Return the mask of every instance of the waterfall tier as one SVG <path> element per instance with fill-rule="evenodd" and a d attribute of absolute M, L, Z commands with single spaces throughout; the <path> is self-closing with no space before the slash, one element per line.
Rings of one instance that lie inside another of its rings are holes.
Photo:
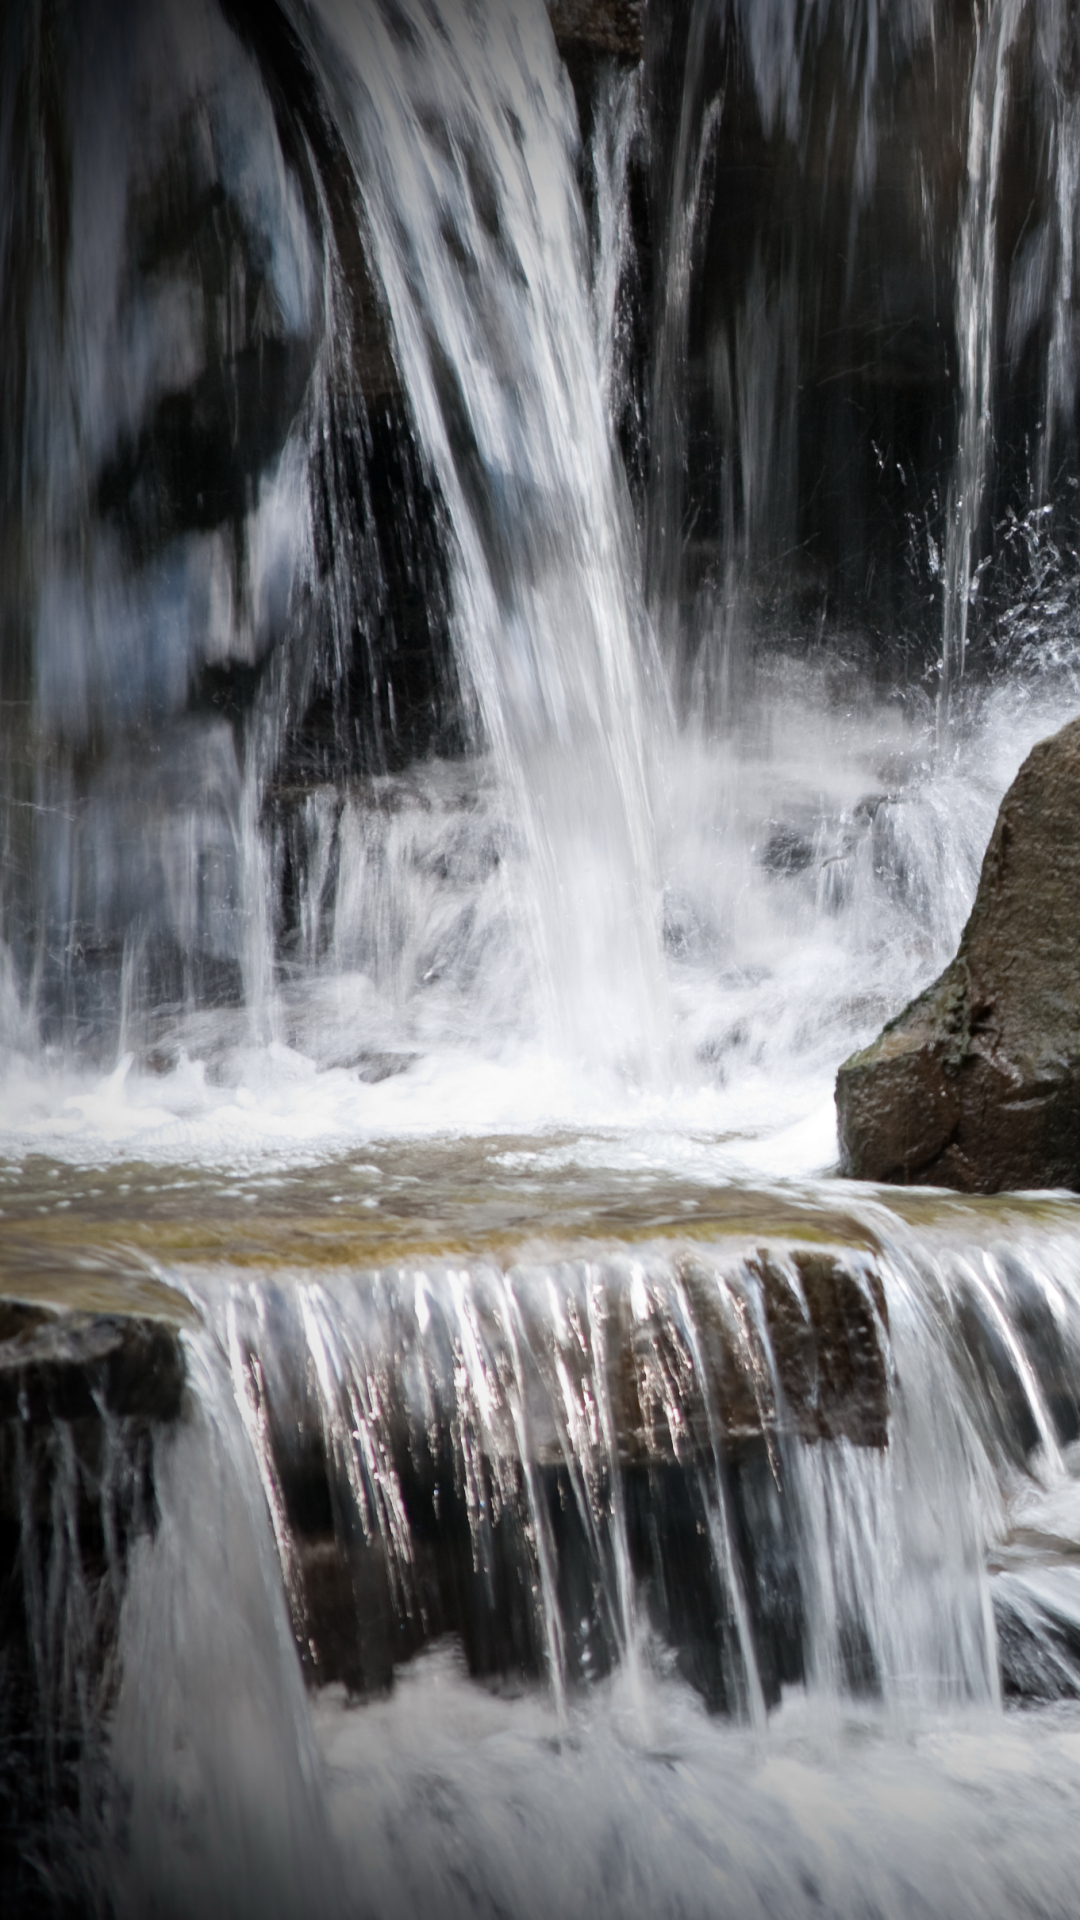
<path fill-rule="evenodd" d="M 1080 1619 L 1072 1570 L 1080 1520 L 1071 1461 L 1080 1433 L 1080 1311 L 1074 1207 L 1065 1201 L 984 1203 L 908 1197 L 904 1209 L 826 1187 L 768 1191 L 585 1170 L 547 1143 L 383 1150 L 272 1179 L 126 1167 L 78 1174 L 42 1159 L 4 1170 L 0 1400 L 4 1524 L 18 1540 L 2 1599 L 9 1689 L 6 1761 L 24 1829 L 46 1845 L 64 1806 L 81 1808 L 82 1846 L 60 1848 L 73 1887 L 110 1886 L 113 1897 L 167 1898 L 179 1846 L 220 1893 L 264 1826 L 264 1780 L 250 1738 L 212 1703 L 256 1685 L 272 1752 L 309 1773 L 283 1844 L 289 1877 L 308 1874 L 325 1809 L 313 1745 L 333 1699 L 378 1700 L 431 1648 L 456 1643 L 470 1675 L 503 1693 L 540 1686 L 562 1741 L 617 1681 L 647 1740 L 651 1692 L 666 1675 L 763 1738 L 768 1712 L 803 1689 L 824 1711 L 900 1717 L 914 1732 L 943 1711 L 991 1712 L 1003 1689 L 1032 1703 L 1080 1698 Z M 353 1704 L 339 1737 L 382 1739 L 374 1707 Z M 237 1618 L 250 1623 L 249 1677 L 231 1674 Z M 216 1831 L 202 1800 L 239 1768 Z"/>

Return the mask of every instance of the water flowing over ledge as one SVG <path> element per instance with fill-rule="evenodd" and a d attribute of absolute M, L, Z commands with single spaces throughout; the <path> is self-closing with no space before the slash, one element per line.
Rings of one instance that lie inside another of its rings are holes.
<path fill-rule="evenodd" d="M 360 1830 L 375 1850 L 378 1912 L 423 1912 L 447 1863 L 423 1801 L 443 1769 L 464 1823 L 501 1804 L 497 1755 L 601 1751 L 643 1789 L 659 1763 L 700 1784 L 752 1769 L 747 1817 L 782 1836 L 786 1910 L 801 1911 L 799 1848 L 822 1849 L 821 1795 L 843 1834 L 856 1818 L 852 1739 L 883 1769 L 874 1860 L 889 1879 L 919 1797 L 974 1779 L 992 1804 L 998 1774 L 1058 1767 L 1067 1793 L 1072 1720 L 1047 1704 L 1043 1746 L 993 1720 L 1003 1693 L 1045 1704 L 1080 1698 L 1079 1503 L 1073 1456 L 1080 1437 L 1080 1294 L 1075 1203 L 1053 1199 L 974 1202 L 909 1192 L 902 1206 L 835 1183 L 755 1189 L 581 1165 L 577 1142 L 395 1145 L 297 1173 L 72 1168 L 38 1158 L 5 1169 L 1 1288 L 9 1302 L 0 1348 L 4 1500 L 24 1577 L 7 1596 L 6 1639 L 27 1756 L 17 1791 L 32 1833 L 42 1768 L 78 1787 L 83 1844 L 63 1857 L 73 1887 L 103 1886 L 122 1906 L 225 1898 L 251 1873 L 245 1896 L 299 1914 L 312 1873 L 335 1903 Z M 613 1818 L 616 1855 L 633 1875 L 705 1871 L 704 1832 L 681 1867 L 659 1833 L 645 1852 L 596 1791 L 579 1802 L 577 1834 Z M 471 1858 L 466 1903 L 501 1885 L 527 1911 L 527 1887 L 497 1849 Z M 853 1899 L 868 1856 L 828 1842 L 840 1901 Z M 405 1854 L 391 1795 L 421 1793 Z M 1051 1911 L 1067 1911 L 1070 1855 L 1046 1884 Z M 890 1759 L 888 1728 L 904 1728 L 917 1758 Z M 570 1783 L 553 1759 L 544 1789 L 559 1804 Z M 415 1713 L 435 1720 L 435 1744 L 416 1743 Z M 371 1771 L 387 1761 L 391 1779 L 372 1798 Z M 693 1699 L 722 1716 L 708 1734 Z M 558 1896 L 544 1876 L 539 1911 Z"/>

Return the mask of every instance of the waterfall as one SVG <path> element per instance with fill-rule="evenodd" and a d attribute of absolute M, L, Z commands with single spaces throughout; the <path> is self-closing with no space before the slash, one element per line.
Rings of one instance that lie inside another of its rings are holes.
<path fill-rule="evenodd" d="M 528 842 L 536 889 L 528 910 L 549 1019 L 576 1050 L 648 1060 L 663 1045 L 663 990 L 656 933 L 656 861 L 649 780 L 659 682 L 640 600 L 590 321 L 584 233 L 573 169 L 574 128 L 543 6 L 537 1 L 481 23 L 456 6 L 381 20 L 377 9 L 327 9 L 318 17 L 328 44 L 317 54 L 340 103 L 402 366 L 422 442 L 453 524 L 453 620 L 458 656 L 515 823 Z"/>
<path fill-rule="evenodd" d="M 693 0 L 505 0 L 80 0 L 5 10 L 0 25 L 0 1907 L 22 1914 L 549 1915 L 1072 1915 L 1080 1860 L 1080 1227 L 1069 1194 L 961 1199 L 837 1179 L 834 1075 L 956 952 L 1000 799 L 1029 747 L 1080 708 L 1076 278 L 1080 127 L 1077 26 L 1063 0 Z"/>
<path fill-rule="evenodd" d="M 189 1055 L 234 1078 L 249 1047 L 293 1046 L 321 1067 L 528 1058 L 547 1080 L 645 1089 L 730 1078 L 806 1049 L 768 997 L 800 924 L 816 986 L 855 1043 L 947 954 L 972 891 L 988 806 L 1044 723 L 1038 671 L 1058 582 L 1068 594 L 1068 528 L 1013 485 L 1043 487 L 1055 445 L 1067 458 L 1074 184 L 1067 28 L 1052 7 L 993 6 L 946 31 L 930 8 L 697 6 L 638 74 L 600 67 L 572 94 L 539 0 L 492 22 L 463 10 L 295 7 L 262 22 L 207 4 L 138 20 L 77 13 L 68 38 L 44 39 L 21 13 L 6 28 L 7 126 L 30 125 L 55 181 L 6 137 L 5 313 L 14 343 L 5 497 L 14 568 L 4 672 L 4 1017 L 11 1044 L 64 1058 L 176 1065 Z M 918 691 L 937 654 L 942 714 L 958 681 L 991 518 L 1006 502 L 1026 579 L 1001 613 L 999 648 L 1017 631 L 1036 670 L 971 695 L 968 742 L 930 779 Z M 1038 229 L 1014 234 L 1015 68 L 1026 61 L 1037 107 Z M 994 390 L 1003 312 L 1006 352 L 1039 392 L 1037 416 Z M 774 213 L 738 199 L 747 170 L 776 179 Z M 823 751 L 793 749 L 787 727 L 810 704 Z M 889 93 L 902 84 L 917 104 L 905 145 Z M 105 63 L 114 112 L 94 113 L 93 61 Z M 847 724 L 834 688 L 853 671 Z"/>
<path fill-rule="evenodd" d="M 1023 15 L 1023 6 L 1006 2 L 991 9 L 978 47 L 969 106 L 967 192 L 958 238 L 957 283 L 958 328 L 962 387 L 960 439 L 948 506 L 948 529 L 944 560 L 944 599 L 941 698 L 946 713 L 951 694 L 964 669 L 970 603 L 974 583 L 974 545 L 981 518 L 991 445 L 992 375 L 996 313 L 996 217 L 1005 120 L 1008 106 L 1008 63 Z"/>
<path fill-rule="evenodd" d="M 995 1699 L 998 1682 L 982 1560 L 985 1532 L 1001 1526 L 998 1487 L 1006 1453 L 1034 1421 L 1050 1479 L 1064 1473 L 1029 1343 L 1017 1338 L 991 1255 L 985 1270 L 933 1257 L 890 1222 L 898 1243 L 879 1259 L 841 1256 L 845 1307 L 824 1304 L 833 1256 L 729 1254 L 703 1246 L 683 1258 L 610 1256 L 537 1265 L 452 1267 L 441 1262 L 307 1284 L 296 1295 L 241 1281 L 198 1289 L 199 1309 L 230 1361 L 236 1405 L 268 1496 L 296 1633 L 317 1673 L 367 1690 L 386 1683 L 394 1662 L 456 1624 L 476 1672 L 519 1664 L 544 1676 L 562 1714 L 569 1692 L 638 1656 L 642 1634 L 659 1632 L 715 1702 L 757 1722 L 784 1682 L 803 1674 L 828 1697 L 854 1685 L 891 1700 Z M 1014 1403 L 1004 1417 L 960 1385 L 985 1339 L 1006 1342 Z M 354 1628 L 329 1607 L 329 1555 L 336 1545 L 358 1609 Z M 951 1514 L 913 1557 L 927 1501 Z M 678 1476 L 689 1476 L 689 1511 L 674 1498 Z M 642 1618 L 631 1596 L 642 1585 L 649 1601 Z M 446 1577 L 460 1552 L 456 1588 Z"/>
<path fill-rule="evenodd" d="M 612 1736 L 624 1756 L 674 1739 L 681 1775 L 705 1760 L 662 1692 L 674 1677 L 735 1718 L 709 1765 L 748 1764 L 767 1803 L 769 1770 L 795 1764 L 740 1745 L 739 1721 L 765 1741 L 765 1714 L 804 1686 L 818 1716 L 857 1714 L 873 1769 L 875 1727 L 934 1728 L 948 1789 L 950 1742 L 996 1709 L 1001 1682 L 1032 1697 L 1074 1697 L 1080 1684 L 1071 1563 L 1029 1555 L 1028 1540 L 1075 1535 L 1076 1483 L 1062 1444 L 1080 1430 L 1075 1222 L 1068 1207 L 972 1220 L 960 1242 L 947 1212 L 916 1225 L 871 1200 L 830 1225 L 852 1241 L 814 1239 L 830 1218 L 812 1201 L 788 1241 L 750 1247 L 701 1218 L 693 1241 L 507 1262 L 400 1256 L 392 1267 L 259 1277 L 182 1261 L 167 1272 L 197 1307 L 196 1329 L 185 1337 L 192 1416 L 154 1441 L 155 1517 L 129 1549 L 119 1640 L 122 1680 L 113 1717 L 97 1864 L 125 1910 L 216 1911 L 255 1894 L 271 1912 L 301 1912 L 316 1883 L 328 1911 L 349 1911 L 349 1872 L 360 1872 L 365 1910 L 397 1914 L 394 1875 L 444 1873 L 438 1821 L 420 1798 L 403 1831 L 385 1805 L 386 1830 L 368 1858 L 326 1797 L 359 1792 L 371 1766 L 388 1763 L 406 1797 L 446 1767 L 462 1766 L 453 1795 L 466 1826 L 499 1803 L 498 1769 L 508 1762 L 494 1721 L 469 1761 L 438 1730 L 426 1689 L 439 1687 L 453 1717 L 464 1680 L 429 1652 L 457 1634 L 466 1669 L 492 1686 L 539 1676 L 550 1700 L 534 1730 L 519 1714 L 514 1738 L 578 1752 Z M 489 1847 L 473 1845 L 464 1912 L 507 1870 L 511 1910 L 528 1910 L 526 1882 Z M 879 1870 L 892 1875 L 904 1831 L 903 1798 L 879 1801 Z M 1047 1881 L 1048 1911 L 1067 1911 L 1070 1854 Z M 843 1841 L 842 1912 L 867 1868 Z M 643 1855 L 665 1876 L 676 1864 L 656 1833 Z M 785 1877 L 799 1855 L 784 1838 L 784 1911 L 804 1910 Z M 846 1780 L 839 1826 L 851 1826 L 858 1795 Z M 580 1816 L 604 1818 L 599 1787 L 590 1787 Z M 543 1867 L 541 1911 L 559 1881 Z M 960 1734 L 935 1715 L 961 1707 Z M 338 1168 L 338 1187 L 371 1177 Z M 638 1888 L 621 1911 L 648 1910 Z M 411 1712 L 426 1726 L 414 1754 Z M 395 1675 L 394 1709 L 377 1705 Z M 810 1751 L 796 1720 L 793 1752 Z"/>
<path fill-rule="evenodd" d="M 125 1911 L 308 1910 L 430 1913 L 449 1884 L 467 1914 L 500 1897 L 512 1913 L 601 1898 L 601 1911 L 651 1912 L 658 1887 L 682 1887 L 697 1912 L 716 1857 L 741 1856 L 746 1898 L 810 1912 L 805 1870 L 835 1875 L 834 1910 L 855 1913 L 868 1881 L 908 1888 L 914 1845 L 918 1896 L 946 1915 L 1012 1911 L 1013 1874 L 1053 1913 L 1068 1913 L 1075 1865 L 1060 1811 L 1072 1807 L 1080 1642 L 1074 1574 L 1080 1335 L 1075 1206 L 1069 1199 L 966 1203 L 912 1193 L 902 1207 L 824 1184 L 766 1189 L 584 1172 L 549 1142 L 529 1154 L 400 1147 L 277 1176 L 170 1173 L 137 1187 L 95 1168 L 58 1189 L 55 1163 L 4 1172 L 4 1266 L 56 1260 L 58 1214 L 40 1203 L 52 1187 L 114 1310 L 128 1284 L 119 1250 L 142 1248 L 142 1327 L 74 1314 L 66 1331 L 22 1308 L 16 1354 L 7 1303 L 0 1387 L 0 1490 L 20 1547 L 3 1614 L 10 1674 L 2 1754 L 22 1812 L 13 1900 L 30 1890 Z M 509 1221 L 527 1159 L 550 1246 Z M 930 1811 L 943 1803 L 965 1892 L 948 1879 Z M 601 1895 L 584 1858 L 606 1832 L 616 1878 Z M 1032 1821 L 1056 1842 L 1030 1856 L 1017 1836 Z M 1001 1690 L 1029 1710 L 1003 1720 Z M 449 1246 L 468 1219 L 472 1251 Z"/>

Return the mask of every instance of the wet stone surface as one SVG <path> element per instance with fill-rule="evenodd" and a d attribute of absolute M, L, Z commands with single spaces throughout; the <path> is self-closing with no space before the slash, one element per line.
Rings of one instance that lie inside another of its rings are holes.
<path fill-rule="evenodd" d="M 1077 959 L 1076 914 L 1080 869 L 1076 798 L 1080 776 L 1080 722 L 1074 721 L 1032 751 L 1004 799 L 985 855 L 976 899 L 956 957 L 940 978 L 884 1029 L 876 1041 L 841 1066 L 836 1089 L 842 1168 L 860 1178 L 951 1187 L 970 1192 L 1062 1187 L 1080 1190 L 1080 966 Z"/>
<path fill-rule="evenodd" d="M 186 1367 L 177 1327 L 145 1316 L 56 1310 L 54 1306 L 0 1299 L 0 1906 L 31 1914 L 48 1876 L 49 1832 L 84 1813 L 100 1771 L 115 1690 L 120 1615 L 133 1548 L 157 1528 L 153 1438 L 181 1415 Z"/>

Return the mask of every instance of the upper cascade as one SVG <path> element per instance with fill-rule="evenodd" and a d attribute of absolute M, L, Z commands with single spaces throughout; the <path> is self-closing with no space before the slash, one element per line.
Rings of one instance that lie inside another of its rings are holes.
<path fill-rule="evenodd" d="M 782 0 L 468 9 L 451 0 L 79 3 L 56 21 L 16 8 L 2 24 L 0 326 L 3 335 L 0 1020 L 9 1047 L 140 1062 L 296 1038 L 323 1064 L 345 1052 L 308 1012 L 330 981 L 364 981 L 358 1048 L 385 1057 L 532 1046 L 641 1088 L 717 1074 L 731 1052 L 767 1053 L 776 1015 L 730 1005 L 799 926 L 823 953 L 841 913 L 845 1004 L 865 1010 L 832 1045 L 833 1064 L 903 992 L 945 954 L 970 900 L 987 810 L 972 742 L 1000 688 L 1016 688 L 1020 751 L 1038 729 L 1028 687 L 1075 670 L 1077 23 L 1055 0 L 912 1 L 881 14 L 874 0 Z M 885 892 L 901 918 L 905 980 L 891 989 L 861 979 Z M 782 743 L 796 707 L 848 732 L 811 770 Z"/>

